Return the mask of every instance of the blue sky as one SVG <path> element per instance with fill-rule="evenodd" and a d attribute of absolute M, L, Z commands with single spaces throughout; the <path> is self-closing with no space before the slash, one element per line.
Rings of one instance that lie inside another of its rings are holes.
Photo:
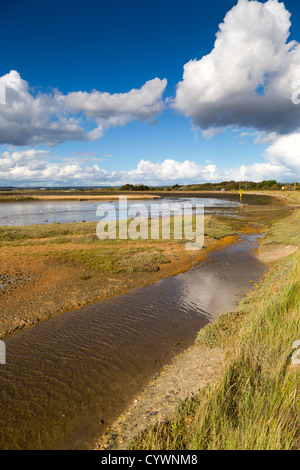
<path fill-rule="evenodd" d="M 291 103 L 292 83 L 300 79 L 299 48 L 294 44 L 293 51 L 285 49 L 286 42 L 299 39 L 300 19 L 300 3 L 295 0 L 285 0 L 278 9 L 276 0 L 261 2 L 228 0 L 194 1 L 122 1 L 16 0 L 12 2 L 1 2 L 1 51 L 0 74 L 6 87 L 6 102 L 0 108 L 0 185 L 116 185 L 128 182 L 155 184 L 188 183 L 234 179 L 256 180 L 274 178 L 283 181 L 300 179 L 299 159 L 293 150 L 300 140 L 299 106 Z M 193 60 L 199 65 L 199 70 L 189 65 L 183 81 L 183 66 Z M 216 33 L 224 20 L 219 46 L 215 47 Z M 212 57 L 213 66 L 202 60 L 204 56 Z M 270 41 L 274 45 L 270 51 L 265 48 Z M 262 76 L 266 77 L 267 84 L 261 85 Z M 292 14 L 290 26 L 287 11 Z M 285 89 L 277 87 L 284 82 Z M 131 90 L 143 90 L 136 94 Z M 291 33 L 287 40 L 286 30 Z"/>

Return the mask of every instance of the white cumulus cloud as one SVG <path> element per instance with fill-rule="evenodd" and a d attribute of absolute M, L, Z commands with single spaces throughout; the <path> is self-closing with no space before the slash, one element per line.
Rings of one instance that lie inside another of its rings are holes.
<path fill-rule="evenodd" d="M 44 150 L 27 149 L 29 150 L 9 151 L 4 151 L 0 158 L 0 183 L 7 185 L 33 184 L 37 185 L 42 184 L 50 185 L 55 184 L 73 184 L 84 185 L 88 181 L 95 181 L 107 178 L 109 180 L 110 176 L 106 171 L 102 169 L 96 164 L 90 167 L 85 168 L 79 164 L 71 164 L 62 162 L 57 163 L 46 160 L 51 156 L 50 151 Z"/>
<path fill-rule="evenodd" d="M 167 84 L 167 79 L 161 80 L 156 78 L 147 82 L 139 89 L 133 89 L 126 93 L 119 93 L 111 94 L 94 90 L 90 93 L 84 92 L 73 92 L 68 94 L 65 99 L 65 107 L 73 114 L 84 112 L 88 118 L 97 123 L 98 127 L 89 134 L 92 139 L 97 133 L 100 137 L 104 130 L 109 127 L 122 126 L 133 120 L 145 121 L 150 120 L 163 111 L 164 107 L 162 96 Z"/>
<path fill-rule="evenodd" d="M 161 113 L 164 107 L 162 96 L 167 84 L 166 80 L 155 79 L 147 82 L 139 89 L 134 89 L 126 93 L 112 94 L 99 92 L 95 89 L 92 93 L 76 92 L 64 95 L 56 89 L 49 93 L 32 93 L 28 83 L 23 79 L 17 71 L 11 71 L 0 78 L 1 88 L 5 90 L 5 102 L 0 102 L 0 144 L 7 144 L 18 146 L 37 144 L 53 145 L 70 140 L 92 140 L 102 137 L 104 131 L 113 126 L 122 126 L 133 120 L 145 121 L 153 119 L 157 114 Z"/>
<path fill-rule="evenodd" d="M 273 144 L 266 149 L 266 156 L 269 162 L 274 165 L 283 164 L 292 170 L 293 174 L 300 176 L 300 132 L 296 133 L 293 133 L 289 135 L 283 136 L 280 137 L 273 142 Z"/>
<path fill-rule="evenodd" d="M 84 140 L 84 131 L 77 120 L 67 114 L 64 109 L 62 93 L 55 91 L 51 94 L 38 93 L 35 97 L 30 91 L 28 83 L 22 79 L 17 71 L 13 71 L 1 77 L 1 82 L 5 89 L 5 104 L 0 104 L 0 144 L 9 144 L 17 146 L 42 143 L 49 144 L 54 144 L 68 140 Z"/>
<path fill-rule="evenodd" d="M 126 171 L 113 171 L 109 172 L 102 168 L 96 163 L 88 165 L 79 162 L 71 163 L 69 157 L 63 158 L 58 162 L 54 162 L 50 151 L 30 149 L 31 150 L 5 151 L 0 157 L 0 185 L 36 185 L 51 186 L 74 185 L 79 186 L 94 185 L 117 186 L 127 183 L 137 184 L 142 183 L 150 185 L 162 185 L 178 183 L 185 184 L 222 181 L 227 180 L 249 180 L 260 181 L 264 179 L 279 179 L 283 177 L 286 182 L 291 175 L 289 168 L 276 161 L 275 150 L 270 152 L 272 158 L 267 163 L 256 163 L 247 166 L 243 165 L 235 168 L 221 169 L 211 162 L 207 162 L 203 165 L 188 160 L 181 162 L 168 158 L 159 163 L 155 163 L 149 160 L 142 160 L 138 163 L 136 168 Z"/>
<path fill-rule="evenodd" d="M 283 3 L 273 0 L 263 3 L 255 1 L 240 0 L 227 14 L 219 28 L 213 51 L 199 60 L 192 60 L 184 65 L 183 80 L 178 84 L 175 100 L 173 106 L 179 111 L 192 119 L 194 124 L 201 128 L 210 136 L 227 126 L 250 128 L 269 133 L 285 134 L 296 130 L 299 126 L 300 108 L 292 103 L 293 83 L 300 78 L 300 46 L 296 41 L 288 42 L 291 27 L 290 15 Z"/>
<path fill-rule="evenodd" d="M 227 14 L 217 33 L 213 51 L 199 60 L 192 60 L 185 64 L 183 78 L 177 87 L 176 96 L 172 105 L 178 111 L 191 118 L 194 124 L 202 129 L 204 137 L 208 139 L 232 125 L 234 131 L 247 128 L 251 132 L 241 132 L 240 137 L 253 136 L 256 144 L 270 144 L 265 153 L 266 163 L 256 163 L 249 167 L 243 167 L 232 173 L 231 169 L 228 174 L 235 174 L 237 179 L 246 172 L 253 180 L 266 173 L 268 168 L 273 176 L 294 178 L 300 176 L 300 160 L 298 152 L 300 141 L 300 106 L 294 98 L 300 94 L 300 44 L 295 41 L 289 41 L 291 22 L 291 16 L 283 3 L 276 0 L 269 0 L 264 3 L 250 0 L 240 0 Z"/>

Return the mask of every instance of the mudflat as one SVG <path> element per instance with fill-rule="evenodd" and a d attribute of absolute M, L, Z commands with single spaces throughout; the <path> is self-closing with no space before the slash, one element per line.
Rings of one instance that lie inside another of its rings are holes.
<path fill-rule="evenodd" d="M 96 223 L 55 224 L 21 227 L 0 227 L 0 251 L 1 263 L 0 286 L 0 338 L 65 312 L 124 293 L 133 288 L 153 283 L 162 278 L 185 271 L 195 263 L 204 258 L 209 251 L 230 242 L 235 232 L 223 223 L 211 222 L 207 225 L 207 235 L 205 239 L 205 247 L 199 251 L 186 251 L 183 241 L 115 240 L 100 241 L 96 235 Z"/>

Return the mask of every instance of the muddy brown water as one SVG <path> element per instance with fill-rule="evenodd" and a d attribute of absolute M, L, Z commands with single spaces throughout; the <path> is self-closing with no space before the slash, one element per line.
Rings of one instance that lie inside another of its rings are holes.
<path fill-rule="evenodd" d="M 265 271 L 265 266 L 256 259 L 253 250 L 257 247 L 260 235 L 242 235 L 239 241 L 211 254 L 205 261 L 182 274 L 164 279 L 150 286 L 138 288 L 120 296 L 67 313 L 6 338 L 6 365 L 0 365 L 0 449 L 86 449 L 94 447 L 96 439 L 124 410 L 128 404 L 149 382 L 152 377 L 165 364 L 193 343 L 199 330 L 222 313 L 236 308 L 236 304 L 251 287 L 250 281 L 259 280 Z"/>

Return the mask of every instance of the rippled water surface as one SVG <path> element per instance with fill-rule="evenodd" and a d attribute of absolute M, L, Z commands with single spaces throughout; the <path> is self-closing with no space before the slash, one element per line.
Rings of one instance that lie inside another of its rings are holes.
<path fill-rule="evenodd" d="M 259 279 L 264 271 L 264 266 L 258 262 L 253 253 L 258 241 L 258 235 L 243 236 L 239 242 L 211 254 L 207 260 L 183 274 L 165 279 L 153 285 L 136 289 L 126 294 L 60 316 L 28 329 L 6 339 L 7 365 L 0 365 L 0 448 L 6 449 L 81 449 L 93 447 L 96 438 L 124 409 L 130 400 L 136 396 L 162 366 L 194 342 L 198 330 L 221 313 L 236 308 L 236 303 L 250 287 L 249 281 Z"/>

